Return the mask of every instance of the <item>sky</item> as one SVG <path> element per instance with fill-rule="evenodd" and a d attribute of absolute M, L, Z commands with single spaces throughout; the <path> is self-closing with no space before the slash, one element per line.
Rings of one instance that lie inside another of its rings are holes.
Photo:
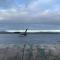
<path fill-rule="evenodd" d="M 55 24 L 60 24 L 60 0 L 0 0 L 0 22 L 11 22 L 15 23 L 13 22 L 22 23 L 47 23 L 50 24 L 48 23 L 52 24 L 50 23 Z"/>

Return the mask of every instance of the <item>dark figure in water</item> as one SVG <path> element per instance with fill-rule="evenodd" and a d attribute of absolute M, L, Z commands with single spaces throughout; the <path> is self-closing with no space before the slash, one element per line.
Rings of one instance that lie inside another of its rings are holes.
<path fill-rule="evenodd" d="M 27 28 L 24 33 L 22 35 L 26 36 L 27 34 Z"/>

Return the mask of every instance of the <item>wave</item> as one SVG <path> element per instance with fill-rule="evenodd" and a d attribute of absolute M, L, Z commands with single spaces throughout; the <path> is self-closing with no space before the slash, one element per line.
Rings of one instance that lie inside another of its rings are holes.
<path fill-rule="evenodd" d="M 27 32 L 60 32 L 60 30 L 27 30 Z M 4 30 L 7 32 L 25 32 L 25 30 Z"/>
<path fill-rule="evenodd" d="M 56 33 L 60 33 L 60 30 L 27 30 L 27 33 L 46 33 L 50 34 L 51 32 L 51 34 Z M 26 31 L 24 30 L 7 30 L 3 31 L 0 31 L 0 33 L 24 33 Z"/>

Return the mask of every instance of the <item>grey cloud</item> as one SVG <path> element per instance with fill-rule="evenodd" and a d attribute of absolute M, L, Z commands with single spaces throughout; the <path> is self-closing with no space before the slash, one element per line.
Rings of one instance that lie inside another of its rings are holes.
<path fill-rule="evenodd" d="M 58 9 L 59 11 L 54 11 L 55 9 L 54 7 L 52 11 L 51 8 L 50 9 L 43 9 L 43 11 L 41 11 L 42 8 L 41 9 L 39 9 L 39 6 L 38 3 L 40 4 L 38 1 L 37 4 L 38 7 L 36 8 L 36 6 L 35 5 L 33 5 L 33 3 L 28 5 L 28 7 L 27 8 L 24 6 L 22 4 L 20 8 L 16 7 L 16 9 L 15 8 L 12 8 L 12 9 L 10 8 L 11 5 L 14 5 L 15 3 L 13 4 L 14 0 L 0 0 L 0 2 L 1 4 L 0 5 L 4 6 L 4 7 L 9 7 L 9 9 L 6 9 L 6 11 L 2 11 L 0 15 L 2 15 L 2 16 L 0 16 L 0 19 L 2 17 L 3 18 L 3 20 L 0 20 L 1 23 L 45 23 L 45 24 L 49 24 L 50 23 L 50 24 L 60 24 L 60 14 L 59 13 L 60 12 L 60 9 Z M 30 9 L 30 7 L 32 7 L 33 6 L 34 8 Z M 13 2 L 10 4 L 10 2 Z M 29 5 L 31 5 L 29 6 Z M 3 4 L 2 3 L 3 3 Z M 35 6 L 35 7 L 34 6 Z M 11 10 L 10 9 L 11 9 Z M 45 11 L 46 10 L 46 11 Z"/>

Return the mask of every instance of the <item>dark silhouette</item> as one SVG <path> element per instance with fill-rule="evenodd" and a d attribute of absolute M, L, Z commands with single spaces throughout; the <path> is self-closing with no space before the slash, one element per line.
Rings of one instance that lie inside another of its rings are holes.
<path fill-rule="evenodd" d="M 23 34 L 20 34 L 26 36 L 27 34 L 27 30 L 28 30 L 27 28 Z"/>

